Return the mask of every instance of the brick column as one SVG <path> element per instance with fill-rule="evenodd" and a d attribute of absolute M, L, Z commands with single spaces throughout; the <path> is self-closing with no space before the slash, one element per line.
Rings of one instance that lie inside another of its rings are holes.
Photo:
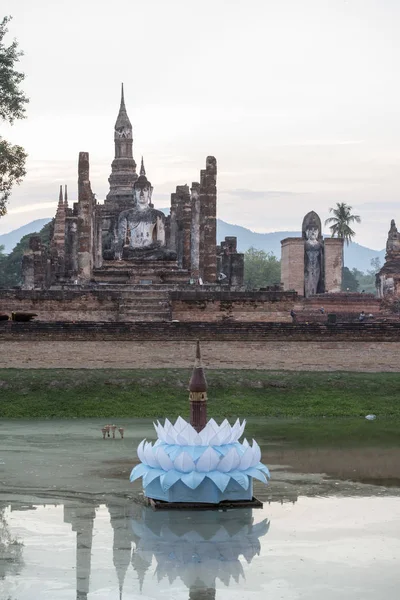
<path fill-rule="evenodd" d="M 78 278 L 83 282 L 89 282 L 92 276 L 93 258 L 93 207 L 94 201 L 89 178 L 89 154 L 86 152 L 80 152 L 79 156 L 78 173 L 78 232 Z"/>
<path fill-rule="evenodd" d="M 281 241 L 281 281 L 283 284 L 283 291 L 295 290 L 299 295 L 304 296 L 304 238 L 287 238 Z"/>
<path fill-rule="evenodd" d="M 324 243 L 324 256 L 325 278 L 325 292 L 330 293 L 337 293 L 341 291 L 343 264 L 343 248 L 344 240 L 341 238 L 325 238 Z"/>
<path fill-rule="evenodd" d="M 217 278 L 216 241 L 216 197 L 217 191 L 216 186 L 217 166 L 215 157 L 208 156 L 206 160 L 206 169 L 201 171 L 200 186 L 200 246 L 199 267 L 200 275 L 206 283 L 215 283 Z"/>

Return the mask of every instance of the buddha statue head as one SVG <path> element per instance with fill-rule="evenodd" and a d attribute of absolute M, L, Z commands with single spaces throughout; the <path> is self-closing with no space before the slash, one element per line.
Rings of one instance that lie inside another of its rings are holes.
<path fill-rule="evenodd" d="M 302 228 L 302 237 L 308 241 L 313 242 L 320 241 L 322 237 L 321 232 L 321 222 L 319 216 L 314 211 L 310 211 L 304 218 Z"/>
<path fill-rule="evenodd" d="M 147 178 L 142 157 L 141 165 L 140 174 L 138 178 L 134 184 L 134 194 L 135 204 L 138 209 L 143 210 L 151 207 L 151 199 L 153 188 Z"/>

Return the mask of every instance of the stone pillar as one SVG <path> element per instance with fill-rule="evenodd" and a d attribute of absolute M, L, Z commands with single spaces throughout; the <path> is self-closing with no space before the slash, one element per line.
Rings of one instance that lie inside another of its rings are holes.
<path fill-rule="evenodd" d="M 244 283 L 244 254 L 240 253 L 235 253 L 230 255 L 231 262 L 230 285 L 234 287 L 242 287 Z"/>
<path fill-rule="evenodd" d="M 103 261 L 103 252 L 102 229 L 102 216 L 98 205 L 95 210 L 94 217 L 94 226 L 95 238 L 96 242 L 94 246 L 94 268 L 101 268 Z"/>
<path fill-rule="evenodd" d="M 200 184 L 197 182 L 193 182 L 191 190 L 191 277 L 197 279 L 199 278 L 200 273 L 199 269 L 200 247 Z"/>
<path fill-rule="evenodd" d="M 93 210 L 94 200 L 90 185 L 89 174 L 89 154 L 86 152 L 80 152 L 79 156 L 78 175 L 78 249 L 78 279 L 83 282 L 89 282 L 92 276 L 93 258 Z"/>
<path fill-rule="evenodd" d="M 169 232 L 169 247 L 172 251 L 177 252 L 177 207 L 178 209 L 177 203 L 177 194 L 172 192 L 171 197 L 170 219 Z"/>
<path fill-rule="evenodd" d="M 183 185 L 181 186 L 177 186 L 176 191 L 180 201 L 181 206 L 182 232 L 182 268 L 190 270 L 191 262 L 191 199 L 188 185 Z"/>
<path fill-rule="evenodd" d="M 31 236 L 29 240 L 29 249 L 24 254 L 22 260 L 22 289 L 29 290 L 36 288 L 46 288 L 48 283 L 47 262 L 47 252 L 45 247 L 43 247 L 40 236 Z"/>
<path fill-rule="evenodd" d="M 304 296 L 304 238 L 287 238 L 281 241 L 281 283 L 282 281 L 284 291 L 295 290 L 300 296 Z"/>
<path fill-rule="evenodd" d="M 206 160 L 206 169 L 201 171 L 200 184 L 200 248 L 199 267 L 200 275 L 205 283 L 215 283 L 217 278 L 216 239 L 216 186 L 217 166 L 215 157 L 208 156 Z"/>
<path fill-rule="evenodd" d="M 325 292 L 330 293 L 337 293 L 341 291 L 343 264 L 343 250 L 344 240 L 341 238 L 325 238 L 324 243 L 324 256 L 325 278 Z"/>

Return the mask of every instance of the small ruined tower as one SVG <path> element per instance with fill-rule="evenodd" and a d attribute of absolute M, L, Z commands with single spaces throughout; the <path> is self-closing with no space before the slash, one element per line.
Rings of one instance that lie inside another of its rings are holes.
<path fill-rule="evenodd" d="M 206 426 L 207 420 L 207 384 L 203 367 L 201 362 L 200 343 L 201 342 L 197 341 L 196 352 L 196 359 L 189 385 L 190 415 L 190 422 L 194 429 L 199 432 Z"/>
<path fill-rule="evenodd" d="M 133 202 L 133 185 L 138 177 L 136 171 L 136 164 L 133 158 L 132 150 L 133 144 L 132 126 L 127 113 L 125 105 L 123 84 L 122 83 L 120 107 L 114 129 L 115 156 L 112 164 L 112 171 L 109 178 L 110 190 L 107 196 L 107 201 L 111 202 L 120 200 Z"/>
<path fill-rule="evenodd" d="M 63 195 L 62 185 L 60 185 L 59 198 L 58 205 L 55 217 L 54 228 L 54 232 L 52 240 L 52 247 L 59 257 L 64 256 L 65 250 L 65 219 L 66 215 L 65 206 L 64 202 Z"/>

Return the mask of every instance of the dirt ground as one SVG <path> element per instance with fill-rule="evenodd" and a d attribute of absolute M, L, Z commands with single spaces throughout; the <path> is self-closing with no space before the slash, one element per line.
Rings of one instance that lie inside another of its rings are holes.
<path fill-rule="evenodd" d="M 338 370 L 368 372 L 400 372 L 400 342 L 226 342 L 214 342 L 202 342 L 202 353 L 205 366 L 212 368 L 283 370 L 332 371 Z M 194 342 L 189 341 L 165 342 L 143 342 L 103 341 L 99 342 L 71 341 L 14 341 L 0 342 L 0 368 L 7 368 L 136 368 L 187 368 L 193 365 L 195 350 Z"/>

